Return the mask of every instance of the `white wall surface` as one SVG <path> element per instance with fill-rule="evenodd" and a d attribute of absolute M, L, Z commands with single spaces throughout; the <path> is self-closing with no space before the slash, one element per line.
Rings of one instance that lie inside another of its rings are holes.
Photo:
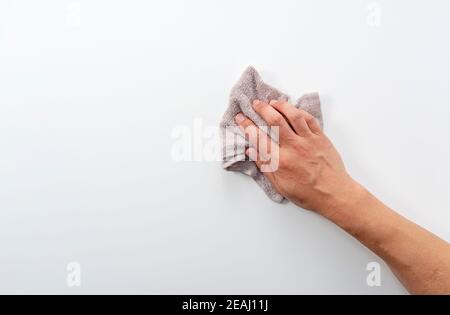
<path fill-rule="evenodd" d="M 321 93 L 326 130 L 342 154 L 350 173 L 395 210 L 450 241 L 450 60 L 450 2 L 445 0 L 426 1 L 288 0 L 166 1 L 72 0 L 0 0 L 0 293 L 165 293 L 220 294 L 323 293 L 403 294 L 407 293 L 383 263 L 381 287 L 368 287 L 366 265 L 381 260 L 329 221 L 290 204 L 276 205 L 247 177 L 222 170 L 219 162 L 175 162 L 172 157 L 172 131 L 178 126 L 193 127 L 196 118 L 205 126 L 217 126 L 227 103 L 229 90 L 247 65 L 254 65 L 268 82 L 294 96 L 313 91 Z M 81 268 L 81 287 L 67 286 L 67 263 L 76 262 Z"/>

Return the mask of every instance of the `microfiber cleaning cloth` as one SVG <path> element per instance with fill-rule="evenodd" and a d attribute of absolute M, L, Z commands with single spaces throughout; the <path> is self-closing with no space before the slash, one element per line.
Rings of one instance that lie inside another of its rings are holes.
<path fill-rule="evenodd" d="M 249 118 L 258 126 L 262 127 L 267 125 L 263 119 L 255 112 L 251 105 L 253 101 L 257 99 L 267 103 L 275 99 L 289 101 L 289 97 L 285 94 L 265 83 L 261 78 L 257 71 L 252 67 L 248 67 L 231 90 L 228 107 L 222 118 L 220 125 L 222 140 L 222 166 L 227 170 L 239 172 L 243 173 L 253 178 L 256 182 L 273 201 L 281 203 L 284 199 L 282 195 L 278 193 L 262 172 L 260 172 L 255 163 L 246 157 L 245 151 L 249 144 L 244 135 L 235 122 L 234 118 L 240 111 Z M 323 123 L 319 95 L 316 93 L 310 93 L 302 96 L 297 102 L 295 106 L 308 112 L 317 119 L 322 128 Z"/>

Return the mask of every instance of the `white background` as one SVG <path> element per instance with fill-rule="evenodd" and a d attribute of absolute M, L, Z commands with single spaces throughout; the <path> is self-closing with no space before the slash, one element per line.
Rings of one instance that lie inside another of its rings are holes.
<path fill-rule="evenodd" d="M 206 1 L 122 1 L 112 0 L 60 1 L 0 1 L 0 293 L 169 293 L 216 294 L 325 293 L 402 294 L 407 293 L 383 264 L 381 288 L 366 285 L 367 263 L 381 260 L 327 220 L 289 204 L 278 205 L 270 201 L 248 177 L 222 170 L 219 162 L 177 162 L 172 159 L 173 131 L 177 126 L 193 127 L 196 117 L 205 126 L 217 126 L 227 103 L 229 90 L 248 64 L 256 67 L 267 82 L 296 97 L 306 92 L 319 91 L 322 100 L 326 130 L 342 154 L 350 173 L 387 204 L 448 241 L 450 237 L 450 151 L 449 147 L 450 119 L 450 2 L 445 0 L 425 1 L 287 1 Z M 72 261 L 81 264 L 81 287 L 68 287 L 66 265 Z"/>

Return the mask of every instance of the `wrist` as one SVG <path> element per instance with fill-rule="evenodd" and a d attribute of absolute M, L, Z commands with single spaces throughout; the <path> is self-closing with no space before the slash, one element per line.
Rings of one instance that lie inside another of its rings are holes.
<path fill-rule="evenodd" d="M 341 180 L 337 190 L 333 193 L 325 204 L 323 208 L 317 212 L 333 222 L 338 224 L 342 221 L 347 221 L 349 217 L 355 214 L 361 206 L 370 199 L 371 195 L 365 188 L 349 176 L 342 180 Z"/>
<path fill-rule="evenodd" d="M 375 245 L 378 244 L 389 244 L 395 236 L 395 232 L 398 224 L 398 215 L 382 203 L 365 188 L 351 178 L 342 188 L 341 192 L 334 197 L 333 201 L 323 214 L 325 217 L 359 240 L 373 250 L 378 250 Z"/>

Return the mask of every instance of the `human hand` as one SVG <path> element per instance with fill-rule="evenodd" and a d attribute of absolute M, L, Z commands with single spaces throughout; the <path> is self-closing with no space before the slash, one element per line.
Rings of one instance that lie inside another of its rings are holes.
<path fill-rule="evenodd" d="M 235 118 L 236 123 L 241 127 L 250 143 L 251 147 L 247 149 L 246 154 L 253 160 L 279 193 L 299 206 L 324 214 L 328 211 L 332 211 L 333 207 L 338 203 L 345 202 L 359 185 L 353 181 L 346 171 L 341 157 L 329 139 L 322 131 L 318 123 L 314 117 L 305 111 L 297 108 L 287 102 L 273 100 L 268 104 L 255 99 L 253 103 L 253 108 L 266 122 L 269 127 L 278 127 L 278 143 L 272 140 L 265 132 L 260 129 L 249 119 L 240 112 Z"/>

